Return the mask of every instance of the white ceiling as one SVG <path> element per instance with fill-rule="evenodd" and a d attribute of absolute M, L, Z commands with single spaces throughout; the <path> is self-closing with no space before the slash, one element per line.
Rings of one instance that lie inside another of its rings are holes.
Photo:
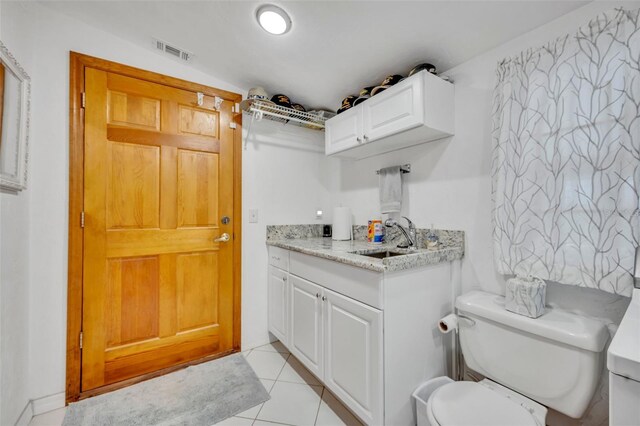
<path fill-rule="evenodd" d="M 378 1 L 277 1 L 289 13 L 293 22 L 292 30 L 284 36 L 273 36 L 263 31 L 256 22 L 255 11 L 264 2 L 244 1 L 95 1 L 46 1 L 48 6 L 145 47 L 152 48 L 151 38 L 156 37 L 196 54 L 192 66 L 237 86 L 246 88 L 261 85 L 270 93 L 284 93 L 307 107 L 325 107 L 335 110 L 344 96 L 357 93 L 361 87 L 376 84 L 389 74 L 406 74 L 413 65 L 426 61 L 435 64 L 439 71 L 446 70 L 583 5 L 586 1 L 427 1 L 420 2 Z"/>

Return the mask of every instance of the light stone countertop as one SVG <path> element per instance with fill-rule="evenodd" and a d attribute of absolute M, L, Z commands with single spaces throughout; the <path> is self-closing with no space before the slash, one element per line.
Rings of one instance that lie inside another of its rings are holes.
<path fill-rule="evenodd" d="M 462 243 L 458 246 L 442 246 L 436 249 L 420 249 L 416 250 L 398 249 L 396 242 L 376 244 L 361 240 L 347 241 L 334 241 L 330 238 L 316 237 L 303 237 L 301 238 L 283 238 L 267 239 L 267 244 L 273 246 L 306 254 L 378 272 L 384 272 L 399 271 L 418 267 L 461 259 L 464 253 L 464 247 Z M 380 259 L 365 256 L 361 253 L 373 253 L 387 250 L 407 253 L 399 256 Z"/>

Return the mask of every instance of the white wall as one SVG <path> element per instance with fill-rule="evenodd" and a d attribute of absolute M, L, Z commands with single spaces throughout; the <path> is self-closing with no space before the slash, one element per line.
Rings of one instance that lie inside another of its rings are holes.
<path fill-rule="evenodd" d="M 28 218 L 28 193 L 18 195 L 0 194 L 0 397 L 0 424 L 14 424 L 29 401 L 28 384 L 28 351 L 29 325 L 28 308 L 29 297 L 28 289 L 29 269 L 27 264 L 29 227 Z"/>
<path fill-rule="evenodd" d="M 462 279 L 466 290 L 476 286 L 500 294 L 504 285 L 493 269 L 490 218 L 490 182 L 489 178 L 491 89 L 497 60 L 548 40 L 583 23 L 612 4 L 595 2 L 450 71 L 456 82 L 456 137 L 357 162 L 339 162 L 300 146 L 314 145 L 314 132 L 258 122 L 253 130 L 262 142 L 250 142 L 244 154 L 243 181 L 243 347 L 250 347 L 266 342 L 266 269 L 265 224 L 316 223 L 315 210 L 321 207 L 325 212 L 323 223 L 330 222 L 330 206 L 341 203 L 352 207 L 357 223 L 363 224 L 378 212 L 376 169 L 382 166 L 411 162 L 414 171 L 407 176 L 405 213 L 422 228 L 434 224 L 439 228 L 461 229 L 467 231 L 467 251 L 463 264 Z M 40 4 L 3 2 L 1 38 L 25 65 L 33 80 L 31 152 L 29 189 L 19 197 L 2 195 L 0 238 L 1 271 L 0 304 L 4 308 L 0 317 L 1 337 L 2 424 L 11 424 L 26 397 L 37 398 L 64 391 L 65 363 L 68 173 L 68 51 L 73 50 L 233 91 L 241 91 L 206 74 L 59 14 Z M 616 323 L 625 307 L 625 301 L 578 289 L 555 287 L 549 290 L 550 300 Z M 259 209 L 259 224 L 247 223 L 249 209 Z M 18 407 L 5 407 L 6 394 L 11 395 Z M 14 322 L 25 323 L 27 309 L 29 313 L 28 327 L 21 329 Z M 24 387 L 24 376 L 30 376 L 28 388 Z M 4 285 L 14 278 L 20 284 Z M 28 351 L 28 374 L 24 355 Z M 597 414 L 589 423 L 598 424 Z M 15 264 L 8 255 L 23 262 Z M 13 359 L 19 364 L 4 364 Z"/>
<path fill-rule="evenodd" d="M 0 193 L 0 414 L 0 424 L 14 424 L 29 401 L 30 397 L 28 388 L 29 330 L 29 240 L 30 232 L 29 213 L 30 209 L 29 202 L 30 194 L 28 190 L 18 194 Z M 15 48 L 15 58 L 27 69 L 33 68 L 35 58 L 30 48 L 33 44 L 33 33 L 20 34 L 18 23 L 8 18 L 5 4 L 0 15 L 0 40 L 11 49 Z"/>
<path fill-rule="evenodd" d="M 267 329 L 267 268 L 266 225 L 293 224 L 330 223 L 331 205 L 330 190 L 337 161 L 324 156 L 324 133 L 264 120 L 250 125 L 251 117 L 245 114 L 243 122 L 244 138 L 248 147 L 243 153 L 243 231 L 242 346 L 246 349 L 266 344 L 269 340 Z M 249 223 L 249 209 L 257 209 L 259 213 L 259 223 Z M 325 212 L 321 221 L 316 219 L 317 208 Z M 245 138 L 251 126 L 251 136 Z"/>
<path fill-rule="evenodd" d="M 3 3 L 3 22 L 12 22 L 3 29 L 16 38 L 27 33 L 33 35 L 34 41 L 26 48 L 11 47 L 18 55 L 28 53 L 38 59 L 29 68 L 33 83 L 31 150 L 29 190 L 25 194 L 24 205 L 32 214 L 15 214 L 26 224 L 30 224 L 31 236 L 23 239 L 30 249 L 24 256 L 31 272 L 29 282 L 29 332 L 29 355 L 22 358 L 29 361 L 29 397 L 35 399 L 63 392 L 65 376 L 67 255 L 68 171 L 68 52 L 72 50 L 241 93 L 240 89 L 150 51 L 89 27 L 40 5 L 28 3 Z M 322 133 L 264 121 L 253 126 L 252 136 L 243 155 L 243 327 L 242 346 L 248 348 L 267 343 L 269 338 L 266 328 L 266 247 L 265 242 L 266 224 L 312 223 L 316 221 L 315 212 L 319 207 L 330 215 L 329 165 L 336 163 L 322 154 Z M 259 224 L 248 223 L 247 209 L 259 209 Z M 14 375 L 23 384 L 26 374 Z M 246 116 L 244 130 L 246 135 L 249 120 Z M 14 241 L 17 237 L 8 235 L 7 239 Z M 322 222 L 330 221 L 330 216 L 325 216 Z M 23 315 L 27 325 L 26 308 Z"/>
<path fill-rule="evenodd" d="M 465 230 L 466 234 L 466 252 L 462 264 L 463 291 L 477 288 L 496 293 L 504 293 L 504 279 L 494 271 L 491 234 L 491 195 L 490 164 L 492 143 L 491 138 L 491 106 L 495 71 L 498 60 L 516 54 L 525 49 L 539 46 L 556 37 L 575 30 L 602 11 L 617 6 L 622 3 L 595 2 L 477 57 L 447 72 L 455 81 L 456 125 L 455 137 L 359 161 L 343 161 L 340 168 L 341 177 L 338 190 L 333 194 L 333 203 L 344 203 L 352 208 L 357 223 L 363 224 L 368 219 L 379 215 L 378 189 L 375 170 L 381 167 L 407 163 L 412 163 L 412 172 L 406 176 L 405 196 L 402 214 L 411 218 L 419 228 L 434 224 L 437 228 Z M 593 290 L 554 285 L 547 292 L 550 303 L 603 319 L 613 334 L 627 306 L 629 300 Z M 603 381 L 584 420 L 586 424 L 606 423 L 608 392 L 605 374 Z M 640 3 L 629 2 L 628 7 L 640 7 Z M 569 419 L 552 420 L 556 425 Z"/>
<path fill-rule="evenodd" d="M 29 370 L 23 365 L 15 365 L 10 378 L 12 387 L 2 389 L 3 396 L 18 391 L 16 398 L 24 393 L 20 388 L 29 376 L 28 393 L 29 398 L 38 398 L 63 392 L 65 387 L 66 314 L 68 214 L 68 129 L 69 51 L 75 51 L 236 92 L 243 93 L 240 89 L 148 49 L 132 44 L 53 11 L 43 5 L 30 2 L 2 2 L 2 38 L 32 76 L 32 128 L 30 141 L 29 190 L 11 205 L 7 202 L 8 196 L 3 196 L 2 247 L 11 250 L 28 268 L 12 273 L 19 282 L 12 286 L 12 291 L 21 291 L 20 295 L 9 295 L 7 301 L 12 310 L 7 312 L 8 321 L 3 319 L 2 339 L 5 343 L 9 338 L 4 330 L 28 324 L 28 331 L 16 329 L 28 342 L 29 354 L 23 353 L 21 359 L 28 362 Z M 13 414 L 6 413 L 5 419 L 14 419 L 1 424 L 11 424 L 16 420 Z M 28 287 L 28 320 L 24 295 Z M 29 38 L 30 44 L 18 41 Z M 21 348 L 25 348 L 25 342 L 19 342 Z"/>

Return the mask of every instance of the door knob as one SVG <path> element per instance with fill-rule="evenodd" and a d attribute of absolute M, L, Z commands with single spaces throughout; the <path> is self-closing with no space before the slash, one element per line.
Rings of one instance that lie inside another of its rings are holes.
<path fill-rule="evenodd" d="M 227 233 L 223 233 L 221 236 L 215 239 L 214 238 L 214 242 L 228 242 L 230 239 L 230 235 Z"/>

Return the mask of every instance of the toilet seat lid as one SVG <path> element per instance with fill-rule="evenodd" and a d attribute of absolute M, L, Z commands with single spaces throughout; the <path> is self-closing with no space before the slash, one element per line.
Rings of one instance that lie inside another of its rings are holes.
<path fill-rule="evenodd" d="M 519 404 L 479 384 L 472 382 L 454 382 L 441 387 L 435 391 L 430 399 L 431 412 L 440 425 L 475 426 L 538 426 L 531 412 Z"/>

